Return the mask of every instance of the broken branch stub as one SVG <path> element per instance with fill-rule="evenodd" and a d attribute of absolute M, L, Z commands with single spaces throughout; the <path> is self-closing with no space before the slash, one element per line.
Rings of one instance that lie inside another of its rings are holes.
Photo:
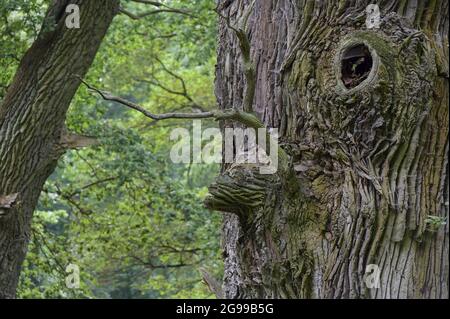
<path fill-rule="evenodd" d="M 17 203 L 18 193 L 14 193 L 14 194 L 0 196 L 0 218 L 7 214 L 8 211 Z"/>

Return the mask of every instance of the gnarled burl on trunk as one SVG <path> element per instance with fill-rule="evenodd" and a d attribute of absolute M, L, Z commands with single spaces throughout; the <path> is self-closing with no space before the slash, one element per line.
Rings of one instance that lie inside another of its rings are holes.
<path fill-rule="evenodd" d="M 211 208 L 224 211 L 223 248 L 225 258 L 224 297 L 234 298 L 448 298 L 449 242 L 448 221 L 448 1 L 378 1 L 380 22 L 366 26 L 368 1 L 304 1 L 272 0 L 256 1 L 236 0 L 219 5 L 221 17 L 219 36 L 216 94 L 221 108 L 243 107 L 247 81 L 238 40 L 229 25 L 238 25 L 245 19 L 256 78 L 256 86 L 252 109 L 266 126 L 279 128 L 282 150 L 288 159 L 274 175 L 263 175 L 252 165 L 224 165 L 223 172 L 211 189 L 207 204 Z M 225 126 L 237 125 L 228 121 Z"/>

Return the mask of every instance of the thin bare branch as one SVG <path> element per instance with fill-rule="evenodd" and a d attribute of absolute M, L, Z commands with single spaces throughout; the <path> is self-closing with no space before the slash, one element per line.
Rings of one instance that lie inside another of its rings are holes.
<path fill-rule="evenodd" d="M 199 110 L 202 112 L 207 112 L 207 108 L 197 103 L 194 99 L 188 92 L 186 83 L 184 79 L 179 75 L 169 69 L 158 57 L 154 57 L 154 58 L 162 68 L 162 70 L 178 81 L 181 85 L 182 88 L 181 91 L 178 91 L 168 87 L 160 82 L 154 75 L 147 75 L 148 78 L 144 79 L 140 78 L 135 78 L 135 81 L 147 83 L 154 86 L 158 87 L 170 94 L 180 96 L 187 100 L 189 103 L 185 105 L 181 105 L 181 108 L 190 108 L 194 110 Z"/>
<path fill-rule="evenodd" d="M 81 193 L 82 191 L 94 186 L 105 183 L 115 180 L 119 178 L 119 176 L 115 176 L 111 177 L 108 177 L 103 179 L 97 180 L 86 185 L 85 185 L 78 189 L 74 191 L 69 194 L 66 195 L 69 197 L 73 197 L 76 195 Z"/>
<path fill-rule="evenodd" d="M 167 7 L 166 5 L 160 2 L 147 0 L 130 0 L 133 2 L 139 3 L 152 5 L 158 7 Z"/>
<path fill-rule="evenodd" d="M 173 8 L 164 4 L 160 2 L 155 1 L 139 0 L 132 0 L 132 2 L 149 5 L 159 8 L 157 9 L 141 13 L 134 13 L 122 7 L 119 10 L 119 12 L 126 15 L 134 20 L 138 20 L 143 18 L 154 14 L 165 13 L 171 13 L 180 14 L 192 17 L 196 17 L 185 9 L 181 9 Z"/>
<path fill-rule="evenodd" d="M 92 86 L 82 79 L 78 77 L 83 84 L 89 89 L 99 94 L 104 100 L 113 101 L 133 109 L 154 120 L 173 119 L 193 119 L 210 118 L 214 118 L 214 112 L 185 113 L 174 113 L 154 114 L 150 112 L 141 106 L 137 104 L 123 98 L 115 96 L 108 92 L 100 90 Z"/>

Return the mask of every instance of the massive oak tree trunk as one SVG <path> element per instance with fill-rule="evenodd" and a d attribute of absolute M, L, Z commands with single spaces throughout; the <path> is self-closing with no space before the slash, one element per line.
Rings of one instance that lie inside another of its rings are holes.
<path fill-rule="evenodd" d="M 119 0 L 89 0 L 65 1 L 57 0 L 51 5 L 47 14 L 39 37 L 25 55 L 3 102 L 0 106 L 0 298 L 14 298 L 21 265 L 27 249 L 31 220 L 40 193 L 44 183 L 55 167 L 58 159 L 62 154 L 70 141 L 65 135 L 64 124 L 67 109 L 80 83 L 76 75 L 83 77 L 89 68 L 104 36 L 114 16 L 118 11 Z M 65 22 L 65 8 L 68 3 L 78 4 L 80 9 L 80 29 L 67 29 Z"/>
<path fill-rule="evenodd" d="M 244 165 L 227 166 L 210 191 L 222 211 L 226 211 L 223 229 L 223 247 L 225 259 L 224 294 L 229 298 L 448 298 L 449 245 L 448 220 L 449 197 L 448 188 L 448 1 L 394 0 L 378 1 L 381 18 L 379 28 L 366 28 L 366 15 L 377 14 L 366 10 L 369 1 L 256 0 L 253 9 L 249 0 L 219 1 L 220 14 L 230 17 L 230 25 L 242 23 L 249 9 L 248 31 L 251 47 L 251 56 L 257 72 L 256 93 L 252 109 L 267 126 L 279 128 L 283 150 L 289 156 L 289 164 L 274 175 L 264 176 Z M 221 108 L 242 107 L 246 83 L 239 45 L 234 33 L 221 18 L 219 37 L 216 95 Z M 380 272 L 379 288 L 370 284 L 376 284 L 376 271 L 367 265 L 376 265 Z"/>

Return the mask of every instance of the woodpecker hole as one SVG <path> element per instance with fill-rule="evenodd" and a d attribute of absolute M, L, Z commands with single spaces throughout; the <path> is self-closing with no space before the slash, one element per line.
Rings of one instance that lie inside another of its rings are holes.
<path fill-rule="evenodd" d="M 362 44 L 358 44 L 348 48 L 344 51 L 342 55 L 341 70 L 341 79 L 344 85 L 347 89 L 351 89 L 356 87 L 369 77 L 369 75 L 373 66 L 373 59 L 369 49 L 366 45 Z"/>

